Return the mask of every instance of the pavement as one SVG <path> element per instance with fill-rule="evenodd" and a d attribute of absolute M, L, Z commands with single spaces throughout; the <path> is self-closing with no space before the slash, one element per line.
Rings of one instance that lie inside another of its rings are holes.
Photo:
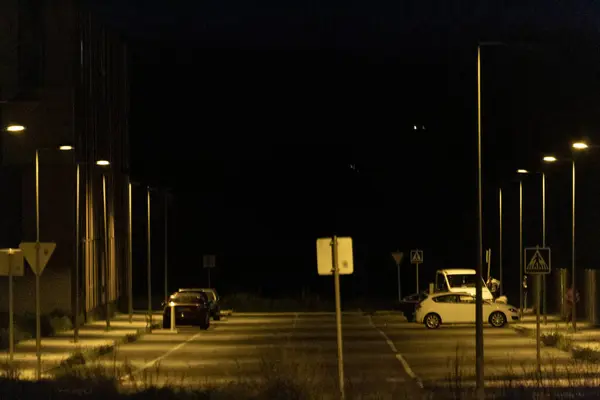
<path fill-rule="evenodd" d="M 394 346 L 400 354 L 407 369 L 423 386 L 426 391 L 438 392 L 447 389 L 475 387 L 475 325 L 446 325 L 434 330 L 427 329 L 421 324 L 407 322 L 401 315 L 376 316 L 372 317 L 373 323 L 389 341 L 390 346 Z M 532 323 L 530 317 L 526 317 L 523 323 L 496 328 L 484 324 L 484 374 L 487 388 L 526 387 L 541 386 L 536 377 L 536 341 L 531 336 L 518 334 L 517 329 Z M 600 371 L 600 366 L 585 364 L 574 361 L 570 353 L 551 347 L 541 347 L 542 386 L 549 387 L 598 386 L 597 376 Z M 556 327 L 549 322 L 546 328 Z"/>
<path fill-rule="evenodd" d="M 123 386 L 131 388 L 140 388 L 150 385 L 174 385 L 187 388 L 202 388 L 221 384 L 254 383 L 287 378 L 296 382 L 307 383 L 326 398 L 336 398 L 338 377 L 335 313 L 236 313 L 217 322 L 211 320 L 211 326 L 206 332 L 193 327 L 179 327 L 176 333 L 166 330 L 156 330 L 135 342 L 121 345 L 115 353 L 99 358 L 97 365 L 115 371 L 121 371 Z M 343 313 L 343 328 L 344 367 L 347 398 L 364 398 L 363 394 L 368 393 L 382 399 L 420 398 L 421 391 L 416 382 L 406 371 L 394 352 L 373 324 L 370 317 L 360 313 Z"/>
<path fill-rule="evenodd" d="M 41 361 L 43 378 L 49 378 L 53 376 L 53 371 L 64 361 L 76 354 L 80 354 L 85 358 L 93 357 L 98 350 L 108 351 L 123 342 L 131 340 L 146 331 L 146 315 L 142 313 L 135 313 L 130 324 L 128 314 L 117 314 L 110 321 L 110 330 L 106 331 L 106 321 L 102 320 L 86 324 L 79 329 L 79 339 L 77 343 L 73 342 L 74 331 L 70 330 L 59 332 L 54 336 L 41 339 Z M 0 352 L 0 362 L 6 371 L 17 371 L 20 379 L 35 379 L 37 362 L 36 338 L 22 341 L 16 344 L 11 367 L 8 350 Z M 162 321 L 161 313 L 157 313 L 153 318 L 153 323 Z"/>
<path fill-rule="evenodd" d="M 600 328 L 589 322 L 583 320 L 577 321 L 577 332 L 573 332 L 571 323 L 567 324 L 559 315 L 551 315 L 547 317 L 547 324 L 544 324 L 543 316 L 540 319 L 540 330 L 541 334 L 550 334 L 555 333 L 562 334 L 570 340 L 572 347 L 582 349 L 586 349 L 596 351 L 600 351 Z M 536 316 L 532 315 L 527 315 L 518 323 L 513 325 L 514 328 L 530 335 L 535 335 L 536 325 L 537 327 Z"/>

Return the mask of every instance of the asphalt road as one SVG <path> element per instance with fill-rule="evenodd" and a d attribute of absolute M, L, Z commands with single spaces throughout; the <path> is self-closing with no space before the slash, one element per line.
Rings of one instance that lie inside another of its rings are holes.
<path fill-rule="evenodd" d="M 432 390 L 438 392 L 443 389 L 462 387 L 475 387 L 475 329 L 473 325 L 463 326 L 443 326 L 435 330 L 426 329 L 422 324 L 408 323 L 403 317 L 395 316 L 376 316 L 372 318 L 373 323 L 389 341 L 390 346 L 394 346 L 403 359 L 407 368 L 423 385 L 426 391 Z M 537 368 L 535 339 L 521 335 L 509 326 L 502 328 L 493 328 L 488 325 L 484 327 L 484 373 L 487 387 L 506 387 L 509 383 L 514 386 L 538 385 L 531 379 Z M 541 361 L 544 386 L 561 387 L 577 385 L 578 379 L 585 376 L 586 381 L 578 385 L 588 385 L 592 382 L 600 371 L 600 367 L 575 362 L 569 353 L 550 347 L 541 347 Z"/>
<path fill-rule="evenodd" d="M 290 377 L 293 381 L 310 383 L 314 390 L 323 394 L 323 398 L 334 398 L 338 376 L 335 315 L 331 313 L 247 313 L 234 315 L 219 322 L 213 322 L 208 331 L 202 331 L 197 328 L 180 327 L 179 333 L 171 333 L 159 330 L 145 336 L 136 342 L 123 345 L 114 354 L 103 357 L 99 363 L 112 369 L 125 371 L 135 377 L 130 381 L 139 387 L 148 384 L 188 387 L 210 386 L 230 383 L 253 382 Z M 370 398 L 387 399 L 420 398 L 420 389 L 415 380 L 408 375 L 400 360 L 368 316 L 357 313 L 343 314 L 344 360 L 347 398 Z"/>

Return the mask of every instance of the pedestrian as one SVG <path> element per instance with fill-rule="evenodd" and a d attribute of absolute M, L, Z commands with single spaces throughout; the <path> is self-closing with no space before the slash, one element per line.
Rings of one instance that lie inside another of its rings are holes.
<path fill-rule="evenodd" d="M 576 289 L 574 293 L 573 288 L 569 288 L 566 293 L 565 304 L 565 319 L 567 326 L 571 322 L 572 324 L 573 313 L 573 309 L 580 300 L 579 290 L 578 292 Z"/>

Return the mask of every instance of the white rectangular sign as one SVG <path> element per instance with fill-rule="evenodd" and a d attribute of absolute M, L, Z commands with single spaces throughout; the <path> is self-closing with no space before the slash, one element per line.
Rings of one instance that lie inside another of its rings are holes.
<path fill-rule="evenodd" d="M 0 249 L 0 276 L 24 276 L 24 259 L 23 252 L 19 249 Z M 11 271 L 12 269 L 12 273 L 9 273 L 9 267 Z"/>
<path fill-rule="evenodd" d="M 319 275 L 333 275 L 333 253 L 332 255 L 333 238 L 322 238 L 317 240 L 317 257 L 318 271 Z M 349 275 L 353 273 L 353 262 L 352 239 L 349 237 L 337 237 L 337 257 L 339 272 L 340 275 Z"/>
<path fill-rule="evenodd" d="M 215 255 L 204 255 L 203 258 L 203 267 L 206 268 L 215 268 L 216 266 L 216 259 Z"/>

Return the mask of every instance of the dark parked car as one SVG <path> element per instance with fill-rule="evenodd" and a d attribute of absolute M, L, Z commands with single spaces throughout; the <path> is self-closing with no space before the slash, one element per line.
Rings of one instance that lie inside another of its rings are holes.
<path fill-rule="evenodd" d="M 414 294 L 404 297 L 400 303 L 400 309 L 409 322 L 415 321 L 415 313 L 417 304 L 426 298 L 428 293 L 427 291 L 422 291 L 424 292 Z"/>
<path fill-rule="evenodd" d="M 204 330 L 208 329 L 210 325 L 210 311 L 209 300 L 206 294 L 202 291 L 190 291 L 186 292 L 178 292 L 171 295 L 168 302 L 163 304 L 164 308 L 163 313 L 163 328 L 168 330 L 171 326 L 171 310 L 173 305 L 175 310 L 175 321 L 176 325 L 189 325 L 198 326 Z"/>
<path fill-rule="evenodd" d="M 210 311 L 211 318 L 216 321 L 220 321 L 221 317 L 220 309 L 219 296 L 216 290 L 211 288 L 203 288 L 199 289 L 179 289 L 179 292 L 182 293 L 194 291 L 201 291 L 205 293 L 208 299 L 208 303 Z"/>

